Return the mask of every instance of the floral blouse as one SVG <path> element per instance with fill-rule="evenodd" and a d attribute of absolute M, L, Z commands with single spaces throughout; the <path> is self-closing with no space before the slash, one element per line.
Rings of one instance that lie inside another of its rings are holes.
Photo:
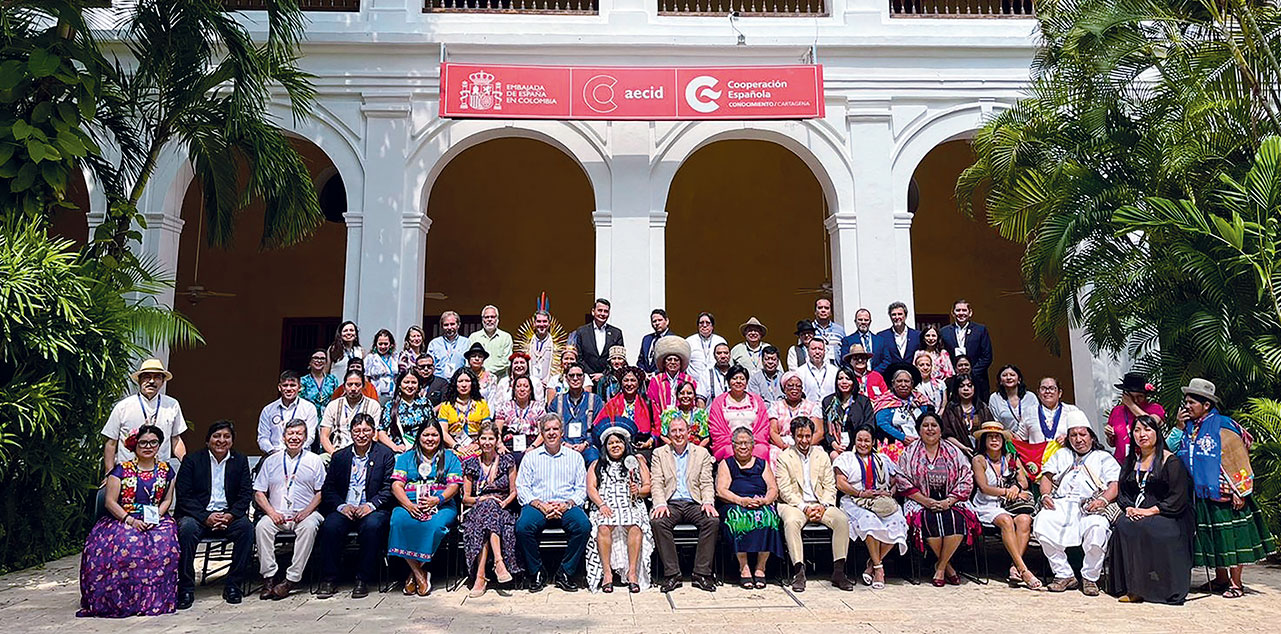
<path fill-rule="evenodd" d="M 141 518 L 143 505 L 158 505 L 164 500 L 175 475 L 167 462 L 158 461 L 155 469 L 140 471 L 134 461 L 126 461 L 116 465 L 110 473 L 121 481 L 119 503 L 130 516 Z"/>
<path fill-rule="evenodd" d="M 309 373 L 300 379 L 300 397 L 314 404 L 318 412 L 323 412 L 330 400 L 330 395 L 340 387 L 340 381 L 331 374 L 326 374 L 318 385 L 315 378 Z"/>
<path fill-rule="evenodd" d="M 678 413 L 683 414 L 690 425 L 690 433 L 700 440 L 708 438 L 710 434 L 707 409 L 695 407 L 691 413 L 680 412 L 675 408 L 670 408 L 663 411 L 660 416 L 661 426 L 661 435 L 665 436 L 669 434 L 669 424 L 676 417 Z"/>
<path fill-rule="evenodd" d="M 410 402 L 403 401 L 399 398 L 395 398 L 384 404 L 381 418 L 379 422 L 379 430 L 388 433 L 393 443 L 400 445 L 413 445 L 415 436 L 422 425 L 434 416 L 430 403 L 424 400 L 417 400 Z"/>

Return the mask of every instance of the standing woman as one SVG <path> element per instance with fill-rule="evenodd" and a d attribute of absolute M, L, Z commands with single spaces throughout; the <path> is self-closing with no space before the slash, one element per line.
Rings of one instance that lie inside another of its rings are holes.
<path fill-rule="evenodd" d="M 366 377 L 374 386 L 377 392 L 380 404 L 385 404 L 394 396 L 395 378 L 398 371 L 398 364 L 395 354 L 395 342 L 392 333 L 385 328 L 377 332 L 374 338 L 374 349 L 367 353 L 364 359 L 364 369 Z"/>
<path fill-rule="evenodd" d="M 396 377 L 396 395 L 384 405 L 376 439 L 397 454 L 403 453 L 411 449 L 419 428 L 426 422 L 434 422 L 435 418 L 428 401 L 420 398 L 420 386 L 418 374 L 411 369 L 406 369 Z"/>
<path fill-rule="evenodd" d="M 612 425 L 612 421 L 619 419 L 628 419 L 634 423 L 635 433 L 631 440 L 637 450 L 645 453 L 652 449 L 655 443 L 655 438 L 652 432 L 658 429 L 659 422 L 658 415 L 649 399 L 641 390 L 645 380 L 645 373 L 636 366 L 627 366 L 621 372 L 621 391 L 607 402 L 592 424 L 597 447 L 603 448 L 603 431 Z"/>
<path fill-rule="evenodd" d="M 1006 444 L 1013 436 L 997 421 L 984 422 L 973 434 L 981 452 L 971 460 L 976 488 L 973 499 L 972 507 L 981 524 L 993 526 L 1000 530 L 1003 543 L 1012 560 L 1008 581 L 1013 587 L 1025 582 L 1030 590 L 1039 590 L 1043 584 L 1028 568 L 1023 559 L 1030 540 L 1033 514 L 1035 509 L 1028 476 L 1018 457 L 1006 451 Z"/>
<path fill-rule="evenodd" d="M 315 405 L 318 412 L 323 412 L 330 401 L 330 396 L 339 388 L 341 381 L 329 371 L 328 351 L 322 348 L 314 351 L 309 359 L 308 373 L 301 378 L 299 396 Z"/>
<path fill-rule="evenodd" d="M 987 406 L 977 394 L 977 388 L 971 375 L 967 373 L 954 376 L 949 382 L 949 391 L 948 404 L 942 414 L 944 439 L 954 443 L 968 456 L 973 456 L 981 447 L 975 443 L 973 435 L 983 423 L 993 419 Z"/>
<path fill-rule="evenodd" d="M 417 358 L 425 352 L 425 343 L 426 339 L 425 334 L 421 327 L 415 325 L 411 325 L 406 332 L 402 349 L 398 357 L 398 371 L 403 371 L 416 366 Z"/>
<path fill-rule="evenodd" d="M 1121 472 L 1117 502 L 1125 515 L 1115 522 L 1109 545 L 1112 587 L 1112 593 L 1123 602 L 1148 601 L 1182 605 L 1189 591 L 1192 566 L 1192 536 L 1195 524 L 1191 503 L 1191 480 L 1182 459 L 1166 450 L 1162 420 L 1145 414 L 1134 419 L 1127 457 Z"/>
<path fill-rule="evenodd" d="M 1021 428 L 1025 420 L 1030 421 L 1038 416 L 1040 402 L 1035 393 L 1031 392 L 1027 389 L 1023 374 L 1017 366 L 1008 364 L 1001 367 L 998 373 L 998 382 L 996 390 L 989 396 L 988 408 L 993 420 L 1000 422 L 1010 431 Z"/>
<path fill-rule="evenodd" d="M 178 580 L 179 546 L 175 521 L 169 514 L 173 501 L 172 485 L 175 474 L 168 463 L 156 459 L 159 448 L 165 440 L 163 431 L 154 425 L 144 424 L 125 443 L 136 459 L 116 464 L 106 479 L 105 515 L 95 523 L 87 538 L 83 552 L 80 573 L 81 601 L 77 616 L 120 617 L 171 613 L 175 611 Z"/>
<path fill-rule="evenodd" d="M 441 429 L 438 424 L 428 424 L 419 428 L 413 450 L 397 457 L 392 476 L 392 493 L 398 504 L 391 513 L 388 537 L 388 554 L 404 558 L 412 571 L 402 591 L 407 595 L 427 596 L 431 591 L 429 566 L 440 544 L 458 516 L 457 497 L 463 480 L 461 464 L 455 454 L 443 446 Z"/>
<path fill-rule="evenodd" d="M 475 373 L 467 367 L 457 369 L 451 379 L 445 401 L 437 407 L 437 419 L 444 434 L 443 442 L 463 459 L 476 454 L 477 450 L 473 441 L 481 423 L 492 419 L 487 403 L 480 398 L 476 387 L 478 383 Z"/>
<path fill-rule="evenodd" d="M 873 406 L 867 397 L 859 393 L 857 377 L 854 370 L 847 366 L 842 366 L 837 371 L 834 383 L 835 392 L 823 399 L 822 408 L 826 432 L 823 436 L 823 445 L 834 461 L 839 454 L 853 449 L 855 430 L 864 425 L 875 425 Z"/>
<path fill-rule="evenodd" d="M 327 352 L 330 370 L 330 375 L 334 377 L 337 382 L 341 383 L 349 361 L 354 358 L 363 360 L 364 351 L 359 342 L 359 334 L 357 325 L 352 321 L 344 321 L 338 328 L 333 342 Z"/>
<path fill-rule="evenodd" d="M 593 507 L 590 517 L 595 538 L 587 543 L 586 564 L 588 588 L 593 591 L 612 592 L 615 573 L 625 571 L 629 592 L 638 593 L 649 586 L 651 563 L 654 544 L 650 520 L 645 501 L 651 490 L 650 474 L 645 461 L 637 458 L 627 431 L 621 427 L 612 427 L 603 432 L 601 456 L 587 469 L 587 495 Z"/>
<path fill-rule="evenodd" d="M 897 545 L 901 555 L 907 552 L 907 523 L 902 509 L 894 499 L 897 465 L 875 449 L 875 435 L 872 426 L 864 424 L 854 430 L 853 451 L 842 452 L 833 463 L 837 488 L 842 494 L 840 505 L 848 517 L 852 534 L 865 542 L 869 553 L 869 561 L 862 575 L 863 582 L 875 589 L 883 589 L 885 583 L 883 560 Z"/>
<path fill-rule="evenodd" d="M 497 410 L 494 416 L 503 441 L 503 450 L 517 452 L 516 463 L 519 464 L 520 456 L 527 449 L 541 444 L 541 435 L 539 431 L 539 420 L 547 411 L 544 402 L 535 400 L 535 392 L 532 378 L 526 374 L 516 375 L 512 383 L 511 397 Z"/>
<path fill-rule="evenodd" d="M 681 381 L 676 385 L 675 392 L 676 396 L 668 408 L 662 411 L 660 415 L 661 426 L 660 435 L 665 445 L 670 443 L 668 432 L 670 422 L 677 418 L 681 418 L 689 424 L 689 442 L 707 448 L 711 441 L 710 427 L 707 409 L 699 407 L 697 402 L 696 387 L 692 381 Z M 651 379 L 649 394 L 653 395 L 653 388 L 654 384 Z"/>
<path fill-rule="evenodd" d="M 1222 588 L 1224 598 L 1238 598 L 1244 595 L 1242 576 L 1243 564 L 1256 562 L 1276 551 L 1276 545 L 1253 495 L 1253 473 L 1241 427 L 1230 418 L 1219 413 L 1215 385 L 1208 380 L 1195 378 L 1182 391 L 1186 397 L 1178 418 L 1186 427 L 1178 453 L 1191 475 L 1196 526 L 1193 555 L 1195 566 L 1215 567 L 1215 579 L 1207 585 L 1211 591 Z"/>
<path fill-rule="evenodd" d="M 516 556 L 515 531 L 517 512 L 515 483 L 517 470 L 515 459 L 511 453 L 499 451 L 499 431 L 493 422 L 481 423 L 477 436 L 480 453 L 463 461 L 463 503 L 470 509 L 463 517 L 463 539 L 469 577 L 474 580 L 468 596 L 474 598 L 485 594 L 487 578 L 487 562 L 492 560 L 496 581 L 504 584 L 512 581 L 513 575 L 522 572 L 520 561 Z"/>
<path fill-rule="evenodd" d="M 733 431 L 732 441 L 733 453 L 728 459 L 722 460 L 717 468 L 716 497 L 724 503 L 719 510 L 723 518 L 726 540 L 734 550 L 740 569 L 740 585 L 745 589 L 762 589 L 766 587 L 766 565 L 771 554 L 780 557 L 784 555 L 780 519 L 775 507 L 778 494 L 776 481 L 767 460 L 753 452 L 758 443 L 748 428 L 739 428 Z M 749 567 L 748 554 L 756 553 L 755 568 Z"/>
<path fill-rule="evenodd" d="M 1127 441 L 1136 419 L 1142 416 L 1150 416 L 1165 421 L 1165 409 L 1150 398 L 1155 391 L 1155 386 L 1148 382 L 1146 376 L 1140 373 L 1132 372 L 1124 375 L 1122 382 L 1114 386 L 1122 392 L 1120 403 L 1110 412 L 1104 431 L 1106 441 L 1114 447 L 1114 456 L 1119 463 L 1124 463 L 1131 443 Z"/>
<path fill-rule="evenodd" d="M 933 364 L 932 379 L 945 380 L 957 374 L 949 353 L 943 346 L 938 327 L 932 324 L 921 330 L 917 355 L 924 351 L 932 357 Z"/>

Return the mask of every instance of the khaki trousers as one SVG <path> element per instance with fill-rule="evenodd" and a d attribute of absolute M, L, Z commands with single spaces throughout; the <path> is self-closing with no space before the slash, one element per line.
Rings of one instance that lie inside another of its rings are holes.
<path fill-rule="evenodd" d="M 802 529 L 808 522 L 805 514 L 799 507 L 787 504 L 778 504 L 778 510 L 783 526 L 783 530 L 788 552 L 793 563 L 800 563 L 804 561 L 801 535 Z M 840 560 L 846 558 L 850 541 L 848 519 L 845 513 L 835 506 L 828 506 L 819 523 L 832 529 L 832 544 L 833 560 Z"/>
<path fill-rule="evenodd" d="M 312 551 L 323 518 L 319 512 L 313 512 L 300 522 L 289 521 L 278 527 L 269 516 L 263 515 L 255 525 L 255 535 L 260 565 L 260 572 L 263 577 L 274 577 L 278 570 L 275 552 L 275 538 L 281 531 L 294 531 L 295 537 L 291 564 L 286 570 L 286 580 L 296 583 L 300 581 Z"/>

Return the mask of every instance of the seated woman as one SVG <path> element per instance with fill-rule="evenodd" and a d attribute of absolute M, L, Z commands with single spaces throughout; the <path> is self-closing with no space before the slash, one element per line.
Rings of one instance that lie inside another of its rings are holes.
<path fill-rule="evenodd" d="M 698 407 L 695 384 L 688 381 L 681 381 L 676 388 L 676 396 L 671 407 L 663 411 L 660 415 L 661 426 L 660 435 L 664 444 L 669 444 L 668 429 L 671 420 L 678 417 L 683 418 L 689 425 L 689 442 L 696 444 L 705 448 L 711 443 L 707 409 Z"/>
<path fill-rule="evenodd" d="M 1039 590 L 1043 584 L 1027 567 L 1023 558 L 1029 543 L 1035 506 L 1028 476 L 1017 455 L 1007 452 L 1007 441 L 1011 439 L 1011 434 L 999 421 L 984 422 L 973 435 L 982 451 L 971 460 L 977 490 L 974 494 L 972 507 L 981 524 L 997 527 L 1001 532 L 1002 541 L 1013 562 L 1008 577 L 1009 584 L 1016 587 L 1024 582 L 1030 590 Z"/>
<path fill-rule="evenodd" d="M 976 445 L 972 434 L 980 428 L 981 424 L 991 419 L 987 405 L 977 394 L 977 389 L 972 376 L 967 373 L 954 376 L 949 382 L 949 390 L 948 403 L 942 414 L 943 428 L 943 438 L 956 445 L 968 456 L 973 456 L 981 447 Z"/>
<path fill-rule="evenodd" d="M 443 433 L 443 444 L 454 451 L 462 459 L 475 455 L 478 451 L 474 443 L 474 436 L 482 422 L 492 420 L 491 412 L 486 401 L 480 398 L 479 394 L 477 376 L 471 368 L 459 368 L 452 376 L 444 401 L 436 409 L 438 424 Z"/>
<path fill-rule="evenodd" d="M 875 589 L 883 589 L 885 584 L 883 560 L 897 545 L 901 555 L 907 551 L 907 524 L 902 509 L 893 497 L 897 465 L 882 454 L 876 452 L 873 428 L 868 423 L 858 427 L 854 433 L 853 450 L 841 453 L 833 463 L 837 488 L 842 494 L 840 505 L 848 517 L 852 533 L 865 542 L 869 553 L 869 561 L 862 575 L 863 582 Z"/>
<path fill-rule="evenodd" d="M 396 378 L 395 396 L 384 405 L 376 440 L 399 454 L 411 450 L 413 439 L 420 427 L 427 421 L 435 421 L 428 401 L 419 398 L 420 386 L 418 376 L 411 368 L 400 372 Z"/>
<path fill-rule="evenodd" d="M 541 444 L 541 436 L 539 432 L 539 420 L 546 411 L 545 405 L 540 401 L 535 400 L 536 390 L 530 377 L 526 375 L 518 375 L 511 384 L 512 394 L 495 413 L 495 420 L 502 436 L 503 441 L 500 451 L 511 451 L 516 453 L 517 466 L 521 456 L 528 448 Z"/>
<path fill-rule="evenodd" d="M 897 485 L 907 499 L 904 508 L 913 545 L 924 552 L 926 544 L 937 558 L 932 584 L 938 588 L 946 584 L 959 585 L 961 580 L 949 562 L 964 540 L 968 545 L 981 536 L 981 527 L 973 511 L 966 506 L 973 487 L 973 473 L 969 462 L 958 448 L 941 440 L 941 418 L 931 410 L 917 417 L 916 430 L 920 440 L 907 445 L 898 461 Z"/>
<path fill-rule="evenodd" d="M 392 476 L 392 493 L 398 504 L 392 511 L 388 538 L 388 554 L 404 558 L 412 571 L 404 586 L 404 595 L 427 596 L 431 592 L 430 572 L 426 564 L 430 564 L 437 549 L 457 517 L 457 498 L 462 482 L 462 467 L 456 455 L 443 446 L 440 424 L 427 424 L 418 429 L 413 450 L 403 453 L 397 458 Z"/>
<path fill-rule="evenodd" d="M 732 438 L 733 455 L 728 459 L 721 461 L 717 468 L 716 495 L 723 503 L 719 513 L 724 519 L 726 542 L 734 549 L 740 569 L 740 583 L 743 588 L 766 588 L 766 564 L 771 553 L 780 557 L 784 555 L 780 520 L 775 507 L 778 492 L 773 473 L 766 459 L 754 453 L 757 443 L 750 429 L 740 427 L 734 430 Z M 747 555 L 756 553 L 755 570 L 749 567 Z"/>
<path fill-rule="evenodd" d="M 921 378 L 915 389 L 935 411 L 942 412 L 945 408 L 947 400 L 947 387 L 944 379 L 934 376 L 934 357 L 927 352 L 919 350 L 914 354 L 913 363 Z"/>
<path fill-rule="evenodd" d="M 647 454 L 653 447 L 656 441 L 651 432 L 658 429 L 658 415 L 649 399 L 640 389 L 645 380 L 645 372 L 634 366 L 628 366 L 623 369 L 620 381 L 621 391 L 606 402 L 593 423 L 596 451 L 591 454 L 584 453 L 585 458 L 595 460 L 603 441 L 603 432 L 610 427 L 615 426 L 616 419 L 628 419 L 633 426 L 628 429 L 633 447 L 648 458 Z"/>
<path fill-rule="evenodd" d="M 889 378 L 889 391 L 873 402 L 879 435 L 885 438 L 880 450 L 888 457 L 897 461 L 905 446 L 915 441 L 918 435 L 916 422 L 925 411 L 928 404 L 922 395 L 915 391 L 915 387 L 920 381 L 920 373 L 914 366 L 904 363 L 896 363 L 887 368 L 885 375 Z"/>
<path fill-rule="evenodd" d="M 654 544 L 650 521 L 645 502 L 651 488 L 649 471 L 644 461 L 637 458 L 629 435 L 623 428 L 613 427 L 603 432 L 601 456 L 587 469 L 587 496 L 594 508 L 589 515 L 596 539 L 588 541 L 586 556 L 587 583 L 591 591 L 613 592 L 614 574 L 624 571 L 630 593 L 637 593 L 649 586 L 651 560 Z"/>
<path fill-rule="evenodd" d="M 747 391 L 748 373 L 742 366 L 734 365 L 726 373 L 728 390 L 714 398 L 708 408 L 709 429 L 712 440 L 713 457 L 718 461 L 733 455 L 732 440 L 737 430 L 745 428 L 755 439 L 754 454 L 766 459 L 770 452 L 768 442 L 770 430 L 767 407 L 762 397 Z"/>
<path fill-rule="evenodd" d="M 823 445 L 833 460 L 840 454 L 852 449 L 855 441 L 854 431 L 864 425 L 876 425 L 871 401 L 859 392 L 859 385 L 854 370 L 846 366 L 841 366 L 837 371 L 834 382 L 835 392 L 825 397 L 822 403 L 822 410 L 826 432 L 823 437 Z"/>
<path fill-rule="evenodd" d="M 495 577 L 499 583 L 508 583 L 522 571 L 520 559 L 516 556 L 515 527 L 517 512 L 515 481 L 517 469 L 513 453 L 499 451 L 497 426 L 491 422 L 481 423 L 477 436 L 479 454 L 463 461 L 463 504 L 469 508 L 462 521 L 464 549 L 469 578 L 474 579 L 469 597 L 479 597 L 486 592 L 487 562 L 492 559 Z"/>
<path fill-rule="evenodd" d="M 782 450 L 794 445 L 794 440 L 791 436 L 790 422 L 799 416 L 809 417 L 813 423 L 815 431 L 812 443 L 821 445 L 826 439 L 822 408 L 819 402 L 807 400 L 801 375 L 795 371 L 788 371 L 781 376 L 780 383 L 783 393 L 783 398 L 775 402 L 768 408 L 770 449 L 770 461 Z"/>
<path fill-rule="evenodd" d="M 117 463 L 106 479 L 105 515 L 95 523 L 86 540 L 80 571 L 81 603 L 76 616 L 121 617 L 170 613 L 175 612 L 180 554 L 176 525 L 169 512 L 173 502 L 172 486 L 175 475 L 169 464 L 156 459 L 159 448 L 165 440 L 163 431 L 154 425 L 144 425 L 124 444 L 135 453 L 135 460 Z"/>
<path fill-rule="evenodd" d="M 1126 459 L 1121 472 L 1117 502 L 1125 514 L 1114 523 L 1112 537 L 1109 545 L 1112 587 L 1112 593 L 1123 602 L 1151 601 L 1178 605 L 1184 602 L 1189 591 L 1192 566 L 1192 536 L 1195 522 L 1191 504 L 1191 478 L 1179 457 L 1165 448 L 1163 423 L 1156 417 L 1144 415 L 1135 418 Z"/>
<path fill-rule="evenodd" d="M 522 376 L 529 377 L 533 388 L 532 397 L 535 401 L 543 402 L 546 391 L 539 378 L 530 372 L 530 356 L 523 351 L 517 350 L 507 357 L 510 363 L 509 372 L 497 381 L 496 386 L 493 392 L 494 400 L 488 401 L 491 411 L 496 413 L 504 407 L 513 397 L 513 389 L 515 380 Z"/>

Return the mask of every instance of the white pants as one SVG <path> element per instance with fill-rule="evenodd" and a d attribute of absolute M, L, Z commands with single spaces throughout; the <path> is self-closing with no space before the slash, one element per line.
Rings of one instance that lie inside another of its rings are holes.
<path fill-rule="evenodd" d="M 1081 570 L 1081 576 L 1084 580 L 1097 582 L 1101 575 L 1108 542 L 1111 533 L 1110 526 L 1104 517 L 1096 515 L 1085 515 L 1079 518 L 1080 538 L 1079 542 L 1084 552 L 1084 557 Z M 1055 578 L 1066 578 L 1074 576 L 1066 551 L 1067 546 L 1058 544 L 1052 536 L 1038 533 L 1037 538 L 1049 562 Z"/>
<path fill-rule="evenodd" d="M 275 552 L 275 539 L 278 533 L 292 531 L 295 535 L 295 539 L 291 564 L 286 571 L 286 580 L 296 583 L 300 581 L 310 556 L 323 518 L 319 512 L 313 512 L 300 522 L 290 521 L 278 526 L 266 515 L 262 516 L 256 524 L 255 534 L 260 564 L 260 572 L 263 577 L 274 577 L 278 570 Z"/>

